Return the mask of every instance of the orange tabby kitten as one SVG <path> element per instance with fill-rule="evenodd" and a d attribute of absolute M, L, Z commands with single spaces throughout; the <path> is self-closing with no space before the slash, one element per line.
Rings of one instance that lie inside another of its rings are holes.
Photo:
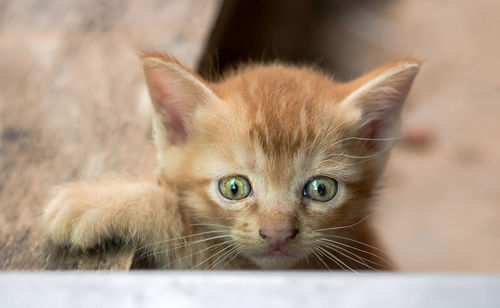
<path fill-rule="evenodd" d="M 349 83 L 339 83 L 322 73 L 307 67 L 295 67 L 278 64 L 247 66 L 217 83 L 208 83 L 168 56 L 153 54 L 141 57 L 151 99 L 155 110 L 153 122 L 154 136 L 161 172 L 158 180 L 111 180 L 94 183 L 69 184 L 58 189 L 45 210 L 43 217 L 47 234 L 56 245 L 85 249 L 103 245 L 109 238 L 134 243 L 158 267 L 176 269 L 284 269 L 377 269 L 389 267 L 376 245 L 368 220 L 372 195 L 398 133 L 401 108 L 420 65 L 416 60 L 408 59 L 389 64 Z"/>

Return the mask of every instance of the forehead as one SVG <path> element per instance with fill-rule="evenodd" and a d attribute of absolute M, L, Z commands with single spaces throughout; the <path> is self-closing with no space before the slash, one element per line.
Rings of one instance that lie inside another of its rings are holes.
<path fill-rule="evenodd" d="M 243 125 L 249 133 L 249 138 L 258 142 L 264 152 L 271 155 L 277 152 L 295 153 L 304 141 L 312 139 L 334 120 L 336 107 L 340 95 L 337 84 L 324 75 L 309 69 L 305 69 L 275 65 L 273 66 L 253 67 L 243 71 L 222 83 L 217 89 L 218 94 L 226 104 L 222 108 L 232 110 L 231 115 L 236 116 L 239 125 Z"/>
<path fill-rule="evenodd" d="M 279 182 L 288 179 L 315 162 L 311 158 L 317 158 L 329 143 L 333 144 L 343 133 L 342 119 L 336 112 L 341 93 L 335 92 L 336 84 L 320 74 L 311 71 L 280 67 L 273 69 L 267 67 L 241 74 L 219 86 L 217 95 L 222 98 L 222 103 L 211 110 L 211 114 L 217 114 L 214 119 L 219 127 L 218 142 L 226 155 L 231 151 L 231 159 L 235 162 L 264 173 L 269 180 Z"/>

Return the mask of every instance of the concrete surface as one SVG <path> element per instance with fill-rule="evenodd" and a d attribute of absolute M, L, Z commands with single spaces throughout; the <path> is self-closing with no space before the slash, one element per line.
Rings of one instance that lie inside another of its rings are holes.
<path fill-rule="evenodd" d="M 153 272 L 109 273 L 68 272 L 64 273 L 7 273 L 0 275 L 0 306 L 5 308 L 12 307 L 121 307 L 173 307 L 177 308 L 192 307 L 270 307 L 274 308 L 355 307 L 423 307 L 430 308 L 455 307 L 472 307 L 491 308 L 500 306 L 500 277 L 481 275 L 438 275 L 360 274 L 313 272 L 291 273 L 277 272 Z"/>

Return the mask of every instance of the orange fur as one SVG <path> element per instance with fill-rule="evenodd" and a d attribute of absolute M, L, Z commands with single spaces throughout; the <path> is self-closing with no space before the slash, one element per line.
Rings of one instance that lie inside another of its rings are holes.
<path fill-rule="evenodd" d="M 59 189 L 47 207 L 44 216 L 47 233 L 55 243 L 83 249 L 97 245 L 112 237 L 135 243 L 162 268 L 231 268 L 364 269 L 389 267 L 383 258 L 369 225 L 370 201 L 399 128 L 399 116 L 402 104 L 421 63 L 412 59 L 397 61 L 346 84 L 335 82 L 331 77 L 308 67 L 296 67 L 279 64 L 249 66 L 233 73 L 218 83 L 208 83 L 185 68 L 171 57 L 159 54 L 145 54 L 142 58 L 146 80 L 155 111 L 153 127 L 160 169 L 159 185 L 151 182 L 118 180 L 89 184 L 70 184 Z M 339 189 L 335 198 L 327 202 L 314 201 L 304 196 L 303 191 L 308 180 L 317 176 L 327 176 L 339 182 Z M 252 194 L 240 201 L 230 201 L 222 197 L 218 189 L 219 179 L 234 175 L 244 176 L 251 184 Z M 282 243 L 282 254 L 269 254 L 272 237 L 262 236 L 262 230 L 274 236 L 287 233 L 290 226 L 298 232 Z"/>

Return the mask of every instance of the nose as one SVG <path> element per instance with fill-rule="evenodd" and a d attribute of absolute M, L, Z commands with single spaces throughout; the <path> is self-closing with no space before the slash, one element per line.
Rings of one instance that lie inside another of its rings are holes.
<path fill-rule="evenodd" d="M 276 246 L 283 245 L 292 240 L 296 238 L 299 232 L 299 229 L 294 227 L 285 227 L 271 226 L 271 227 L 259 229 L 259 236 L 264 239 L 272 246 Z"/>

